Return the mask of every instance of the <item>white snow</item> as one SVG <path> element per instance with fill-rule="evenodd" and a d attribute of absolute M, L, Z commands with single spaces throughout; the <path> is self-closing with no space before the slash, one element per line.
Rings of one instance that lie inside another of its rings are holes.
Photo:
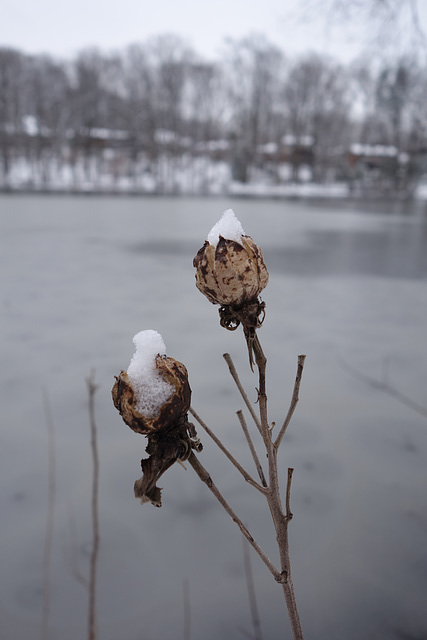
<path fill-rule="evenodd" d="M 398 149 L 394 146 L 380 145 L 369 145 L 357 143 L 350 144 L 350 153 L 360 156 L 388 157 L 395 157 L 398 153 Z"/>
<path fill-rule="evenodd" d="M 136 400 L 136 408 L 145 418 L 154 418 L 159 412 L 161 407 L 172 395 L 174 387 L 163 379 L 157 369 L 155 360 L 157 355 L 166 356 L 166 347 L 161 335 L 157 331 L 151 330 L 146 330 L 140 332 L 134 336 L 133 341 L 135 347 L 135 351 L 127 371 L 129 379 L 135 394 Z"/>
<path fill-rule="evenodd" d="M 241 238 L 245 233 L 240 222 L 235 215 L 232 209 L 228 209 L 223 214 L 221 218 L 214 226 L 209 233 L 207 237 L 208 243 L 215 247 L 216 247 L 219 240 L 219 236 L 221 236 L 225 239 L 232 240 L 236 242 L 240 242 Z"/>

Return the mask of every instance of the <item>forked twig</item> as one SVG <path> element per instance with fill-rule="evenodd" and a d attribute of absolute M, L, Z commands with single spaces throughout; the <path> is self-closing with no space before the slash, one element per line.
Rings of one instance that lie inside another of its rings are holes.
<path fill-rule="evenodd" d="M 261 482 L 264 487 L 267 487 L 267 482 L 258 456 L 251 436 L 245 419 L 242 411 L 240 410 L 236 412 L 241 425 L 249 447 L 252 456 L 260 478 Z"/>
<path fill-rule="evenodd" d="M 277 458 L 278 448 L 294 412 L 298 400 L 300 383 L 304 364 L 305 356 L 298 356 L 297 374 L 289 410 L 275 443 L 272 439 L 272 431 L 268 425 L 266 383 L 266 367 L 267 361 L 256 333 L 253 340 L 253 352 L 258 371 L 259 385 L 258 391 L 259 413 L 259 421 L 255 421 L 259 429 L 265 445 L 268 462 L 268 483 L 266 497 L 276 533 L 276 537 L 279 550 L 282 581 L 281 581 L 294 640 L 304 640 L 303 632 L 297 606 L 291 573 L 288 533 L 288 526 L 292 516 L 290 509 L 290 499 L 291 483 L 293 470 L 289 469 L 286 490 L 285 511 L 284 513 L 280 493 L 280 488 Z M 237 383 L 238 377 L 236 371 L 233 377 Z M 229 356 L 229 367 L 232 362 Z M 247 394 L 241 395 L 247 398 Z"/>
<path fill-rule="evenodd" d="M 261 434 L 261 424 L 245 391 L 241 383 L 236 369 L 231 357 L 227 352 L 223 356 L 228 365 L 230 372 L 243 399 L 258 429 Z"/>
<path fill-rule="evenodd" d="M 221 441 L 215 434 L 206 424 L 200 417 L 192 407 L 188 410 L 220 449 L 226 456 L 235 467 L 241 474 L 247 482 L 253 486 L 262 493 L 265 493 L 265 489 L 250 475 L 234 457 L 225 446 Z"/>
<path fill-rule="evenodd" d="M 299 392 L 302 376 L 306 355 L 298 355 L 298 361 L 297 372 L 290 406 L 286 417 L 278 435 L 274 443 L 276 449 L 279 447 L 288 427 L 294 413 L 297 404 L 299 400 Z"/>
<path fill-rule="evenodd" d="M 255 330 L 252 335 L 251 344 L 252 351 L 258 371 L 258 396 L 259 418 L 256 414 L 240 381 L 238 374 L 231 357 L 228 353 L 223 356 L 229 367 L 230 372 L 264 442 L 268 464 L 268 483 L 265 478 L 251 437 L 241 411 L 238 415 L 262 483 L 262 487 L 249 476 L 250 480 L 246 477 L 248 475 L 225 447 L 194 411 L 190 410 L 193 415 L 230 460 L 241 472 L 248 481 L 265 495 L 274 525 L 279 550 L 281 571 L 277 570 L 243 523 L 216 487 L 207 471 L 192 452 L 188 460 L 200 478 L 209 488 L 269 569 L 275 578 L 282 586 L 294 640 L 304 640 L 302 628 L 297 606 L 291 573 L 288 534 L 288 526 L 293 516 L 290 506 L 290 497 L 293 472 L 292 468 L 288 469 L 284 510 L 281 499 L 277 456 L 279 447 L 294 413 L 299 397 L 299 391 L 305 359 L 305 355 L 298 356 L 297 371 L 290 406 L 277 438 L 273 442 L 272 431 L 268 422 L 266 384 L 266 370 L 267 360 Z"/>

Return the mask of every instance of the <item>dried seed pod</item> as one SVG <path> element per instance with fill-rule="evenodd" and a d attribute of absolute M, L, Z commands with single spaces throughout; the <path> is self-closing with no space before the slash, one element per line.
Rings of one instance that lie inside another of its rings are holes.
<path fill-rule="evenodd" d="M 230 208 L 211 230 L 206 241 L 193 260 L 193 265 L 196 269 L 196 286 L 207 298 L 211 303 L 220 305 L 220 325 L 230 330 L 234 330 L 242 323 L 247 344 L 251 368 L 253 368 L 253 349 L 256 329 L 261 326 L 265 315 L 265 303 L 260 301 L 258 297 L 267 284 L 269 276 L 261 250 L 251 237 L 245 234 L 241 225 Z"/>
<path fill-rule="evenodd" d="M 206 241 L 193 260 L 193 265 L 196 269 L 196 286 L 208 299 L 211 303 L 239 307 L 256 299 L 267 284 L 269 276 L 263 257 L 262 252 L 250 236 L 242 235 L 238 242 L 220 236 L 216 247 Z"/>
<path fill-rule="evenodd" d="M 141 460 L 143 476 L 135 482 L 134 490 L 135 496 L 140 499 L 142 504 L 149 502 L 158 507 L 161 507 L 161 490 L 156 483 L 165 471 L 178 460 L 186 461 L 194 449 L 197 453 L 203 449 L 193 425 L 188 422 L 188 411 L 190 407 L 191 393 L 186 366 L 165 354 L 166 348 L 161 335 L 154 330 L 140 331 L 133 340 L 136 349 L 127 371 L 121 371 L 112 389 L 113 402 L 126 424 L 136 432 L 147 436 L 148 443 L 146 448 L 149 458 Z"/>
<path fill-rule="evenodd" d="M 173 358 L 157 355 L 155 359 L 155 368 L 163 381 L 171 385 L 171 395 L 158 408 L 157 412 L 152 415 L 137 409 L 138 401 L 136 391 L 127 372 L 123 371 L 118 376 L 112 390 L 113 402 L 126 424 L 136 432 L 145 435 L 149 435 L 172 426 L 189 410 L 191 398 L 191 389 L 189 384 L 187 370 L 185 366 Z"/>

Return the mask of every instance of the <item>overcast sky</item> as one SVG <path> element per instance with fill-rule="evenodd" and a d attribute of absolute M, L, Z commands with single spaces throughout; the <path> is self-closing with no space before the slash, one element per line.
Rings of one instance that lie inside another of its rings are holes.
<path fill-rule="evenodd" d="M 172 33 L 185 37 L 199 53 L 208 58 L 217 58 L 220 53 L 224 37 L 239 38 L 254 32 L 261 33 L 287 53 L 292 54 L 314 50 L 340 58 L 345 62 L 356 56 L 363 48 L 363 28 L 330 26 L 325 19 L 306 22 L 307 14 L 301 11 L 305 0 L 88 0 L 1 0 L 0 23 L 0 46 L 11 46 L 27 53 L 49 53 L 56 56 L 69 57 L 86 47 L 96 46 L 104 50 L 121 49 L 131 43 L 145 41 L 149 36 Z M 427 0 L 419 0 L 420 11 L 427 8 Z"/>

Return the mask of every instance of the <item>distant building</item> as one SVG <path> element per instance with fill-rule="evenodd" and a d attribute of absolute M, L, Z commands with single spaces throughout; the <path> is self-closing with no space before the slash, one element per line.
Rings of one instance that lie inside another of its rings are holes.
<path fill-rule="evenodd" d="M 345 154 L 346 163 L 343 170 L 353 189 L 358 190 L 374 190 L 380 193 L 405 190 L 410 158 L 408 153 L 400 151 L 394 145 L 372 145 L 357 143 L 352 143 Z"/>

